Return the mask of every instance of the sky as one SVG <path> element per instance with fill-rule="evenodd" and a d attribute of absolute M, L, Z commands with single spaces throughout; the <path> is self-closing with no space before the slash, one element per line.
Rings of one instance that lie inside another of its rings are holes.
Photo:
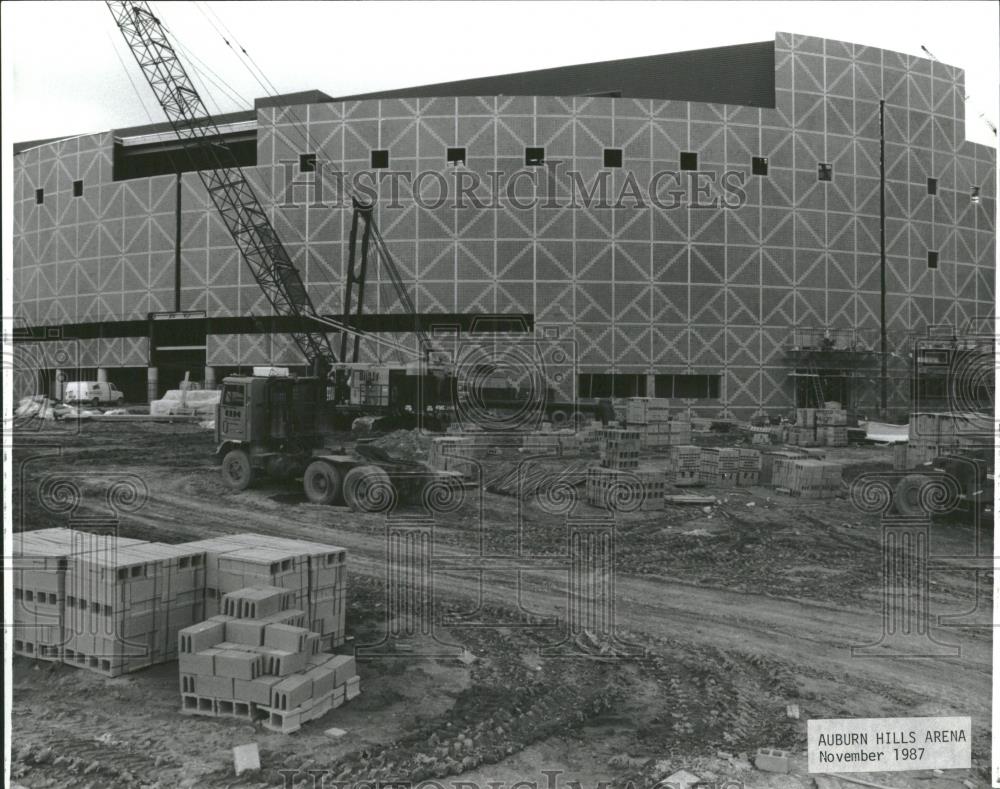
<path fill-rule="evenodd" d="M 245 109 L 267 92 L 223 41 L 226 29 L 244 47 L 278 92 L 318 89 L 335 96 L 539 68 L 773 39 L 777 30 L 848 41 L 919 55 L 923 44 L 940 60 L 966 70 L 967 138 L 996 146 L 997 139 L 977 116 L 982 111 L 996 126 L 1000 89 L 1000 22 L 993 2 L 731 2 L 446 2 L 442 3 L 246 2 L 160 2 L 151 4 L 178 42 L 233 88 L 234 97 L 209 84 L 207 103 L 213 112 Z M 103 2 L 21 2 L 2 3 L 4 143 L 89 133 L 164 119 Z"/>

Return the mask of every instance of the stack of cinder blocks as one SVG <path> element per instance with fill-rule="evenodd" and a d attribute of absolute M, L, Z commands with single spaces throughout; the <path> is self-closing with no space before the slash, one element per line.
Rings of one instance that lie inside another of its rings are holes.
<path fill-rule="evenodd" d="M 320 634 L 301 626 L 306 613 L 295 607 L 296 594 L 288 589 L 261 585 L 224 594 L 221 602 L 224 613 L 180 631 L 179 669 L 182 713 L 215 716 L 229 716 L 252 721 L 261 721 L 265 727 L 284 733 L 296 731 L 303 723 L 318 718 L 361 693 L 353 656 L 328 654 L 320 650 Z"/>
<path fill-rule="evenodd" d="M 219 612 L 220 594 L 263 583 L 283 588 L 300 615 L 294 623 L 317 633 L 321 648 L 330 649 L 343 642 L 345 635 L 346 583 L 346 552 L 343 548 L 283 538 L 247 534 L 178 545 L 168 545 L 68 529 L 45 529 L 14 535 L 14 652 L 23 656 L 58 661 L 115 676 L 178 657 L 177 631 Z"/>
<path fill-rule="evenodd" d="M 840 447 L 847 446 L 847 412 L 843 409 L 816 409 L 816 426 L 817 440 L 820 445 L 834 447 Z"/>
<path fill-rule="evenodd" d="M 740 468 L 740 450 L 736 448 L 720 447 L 702 447 L 699 474 L 699 480 L 703 483 L 723 487 L 734 487 L 737 483 L 737 475 Z"/>
<path fill-rule="evenodd" d="M 653 469 L 639 467 L 632 469 L 612 469 L 595 466 L 587 468 L 586 493 L 587 500 L 591 505 L 609 509 L 635 509 L 648 510 L 663 509 L 666 483 L 663 472 Z"/>
<path fill-rule="evenodd" d="M 640 436 L 639 431 L 613 428 L 601 430 L 601 467 L 613 469 L 633 469 L 638 467 L 638 462 L 640 446 Z"/>
<path fill-rule="evenodd" d="M 841 490 L 842 469 L 839 464 L 826 461 L 796 458 L 778 458 L 773 459 L 772 470 L 772 482 L 775 487 L 787 491 L 790 495 L 805 498 L 835 498 Z"/>
<path fill-rule="evenodd" d="M 736 482 L 737 486 L 745 487 L 759 484 L 759 479 L 761 467 L 761 455 L 759 451 L 747 448 L 739 448 L 738 452 L 739 454 Z"/>
<path fill-rule="evenodd" d="M 681 487 L 699 484 L 699 471 L 701 463 L 701 448 L 693 445 L 670 446 L 669 456 L 668 478 L 674 486 Z"/>
<path fill-rule="evenodd" d="M 66 529 L 49 529 L 19 534 L 15 540 L 15 567 L 23 568 L 15 577 L 15 625 L 15 653 L 63 662 L 113 677 L 177 657 L 176 630 L 203 618 L 204 554 L 194 549 Z"/>
<path fill-rule="evenodd" d="M 691 440 L 691 424 L 689 419 L 671 418 L 668 399 L 649 397 L 627 399 L 627 421 L 629 428 L 638 430 L 640 434 L 640 446 L 644 449 L 657 449 L 677 445 L 688 445 Z"/>
<path fill-rule="evenodd" d="M 334 648 L 343 642 L 346 604 L 346 550 L 332 546 L 272 536 L 241 534 L 204 540 L 187 544 L 205 552 L 208 568 L 205 593 L 206 615 L 210 616 L 221 612 L 221 600 L 224 595 L 251 586 L 265 585 L 287 589 L 294 593 L 294 605 L 305 613 L 307 627 L 320 634 L 322 649 Z"/>

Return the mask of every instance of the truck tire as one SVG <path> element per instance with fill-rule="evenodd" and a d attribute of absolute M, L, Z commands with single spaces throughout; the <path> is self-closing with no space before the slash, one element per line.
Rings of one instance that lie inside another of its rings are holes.
<path fill-rule="evenodd" d="M 896 509 L 899 513 L 905 516 L 920 516 L 926 514 L 920 503 L 920 491 L 923 486 L 930 482 L 930 478 L 922 474 L 910 474 L 902 478 L 896 487 L 894 498 Z"/>
<path fill-rule="evenodd" d="M 231 489 L 241 491 L 249 487 L 254 482 L 254 473 L 248 453 L 241 449 L 230 450 L 224 457 L 221 467 L 222 478 L 225 485 Z"/>
<path fill-rule="evenodd" d="M 344 476 L 344 501 L 352 511 L 361 512 L 381 511 L 388 508 L 390 496 L 388 486 L 390 482 L 388 473 L 382 468 L 372 465 L 355 466 Z"/>
<path fill-rule="evenodd" d="M 312 503 L 329 505 L 333 503 L 339 495 L 341 487 L 341 476 L 337 468 L 328 462 L 321 460 L 317 460 L 310 463 L 303 474 L 303 486 L 306 497 Z"/>

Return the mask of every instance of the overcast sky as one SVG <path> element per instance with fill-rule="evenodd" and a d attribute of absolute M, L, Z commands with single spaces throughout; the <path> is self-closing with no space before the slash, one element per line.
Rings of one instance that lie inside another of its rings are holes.
<path fill-rule="evenodd" d="M 967 122 L 968 138 L 996 145 L 996 139 L 976 115 L 983 110 L 996 125 L 1000 90 L 1000 39 L 996 6 L 993 2 L 839 3 L 694 2 L 478 3 L 159 2 L 151 4 L 183 47 L 198 57 L 249 102 L 266 93 L 226 45 L 214 26 L 230 29 L 281 93 L 316 88 L 334 96 L 523 70 L 772 39 L 777 30 L 850 41 L 920 55 L 923 44 L 940 60 L 964 68 L 972 106 Z M 3 106 L 5 143 L 92 132 L 164 119 L 102 2 L 6 2 L 2 5 L 4 77 Z M 209 84 L 209 109 L 226 111 L 247 108 Z M 141 91 L 145 110 L 128 78 L 119 55 Z"/>

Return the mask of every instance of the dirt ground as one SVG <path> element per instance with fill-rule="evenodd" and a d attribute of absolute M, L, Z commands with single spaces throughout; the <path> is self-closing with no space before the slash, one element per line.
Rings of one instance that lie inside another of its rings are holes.
<path fill-rule="evenodd" d="M 281 735 L 234 720 L 181 716 L 175 663 L 112 679 L 65 666 L 17 658 L 14 663 L 13 776 L 21 786 L 317 786 L 320 773 L 345 781 L 463 780 L 484 784 L 517 780 L 644 787 L 682 768 L 710 782 L 738 781 L 753 788 L 793 789 L 813 784 L 804 767 L 807 718 L 972 715 L 974 768 L 935 775 L 927 771 L 860 777 L 895 787 L 957 789 L 963 779 L 987 786 L 990 754 L 991 635 L 988 627 L 936 628 L 938 638 L 961 648 L 958 657 L 897 659 L 852 657 L 850 647 L 875 642 L 881 634 L 881 534 L 876 516 L 859 513 L 845 497 L 822 501 L 791 498 L 768 488 L 696 490 L 718 497 L 715 507 L 681 506 L 622 514 L 617 522 L 615 596 L 618 642 L 554 647 L 552 631 L 536 625 L 566 618 L 566 573 L 556 568 L 567 547 L 567 520 L 542 499 L 498 495 L 473 486 L 455 510 L 436 516 L 433 550 L 444 559 L 471 555 L 531 557 L 521 561 L 484 560 L 482 573 L 463 568 L 434 575 L 438 641 L 460 646 L 476 659 L 461 661 L 454 651 L 422 658 L 423 641 L 392 656 L 359 661 L 363 695 L 292 735 Z M 60 434 L 16 436 L 13 508 L 16 530 L 70 525 L 67 513 L 51 513 L 39 502 L 38 487 L 52 474 L 72 475 L 86 492 L 77 514 L 100 512 L 107 481 L 120 472 L 139 475 L 148 490 L 148 501 L 120 522 L 122 535 L 170 543 L 247 531 L 329 542 L 350 551 L 348 633 L 354 646 L 377 642 L 387 626 L 385 581 L 386 517 L 309 504 L 295 484 L 267 484 L 239 494 L 225 489 L 211 460 L 212 432 L 187 424 L 92 424 Z M 989 623 L 993 577 L 963 569 L 959 558 L 938 563 L 930 578 L 933 614 L 961 614 L 979 608 L 972 620 Z M 952 518 L 933 527 L 931 555 L 967 556 L 974 547 L 972 527 Z M 827 452 L 845 465 L 845 478 L 891 466 L 891 450 L 856 446 Z M 759 747 L 787 748 L 795 756 L 793 775 L 764 774 L 750 764 Z M 234 778 L 231 747 L 253 741 L 261 748 L 262 772 Z M 507 448 L 488 460 L 486 478 L 520 457 Z M 579 503 L 571 518 L 597 518 L 603 511 Z M 569 461 L 551 458 L 540 464 L 556 471 Z M 338 740 L 323 734 L 332 726 L 348 731 Z M 785 712 L 794 703 L 801 713 L 796 720 Z M 987 528 L 984 549 L 993 552 Z"/>

